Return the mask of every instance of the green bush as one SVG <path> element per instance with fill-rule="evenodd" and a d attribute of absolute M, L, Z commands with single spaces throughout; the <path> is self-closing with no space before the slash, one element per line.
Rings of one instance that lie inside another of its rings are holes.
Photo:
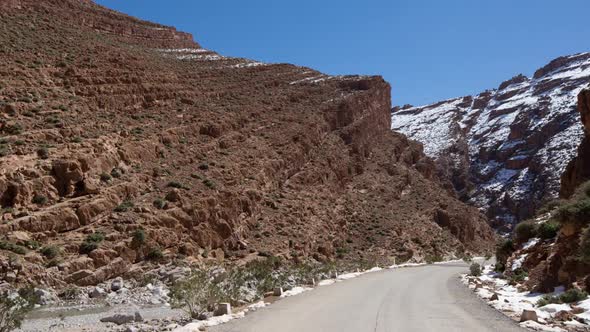
<path fill-rule="evenodd" d="M 0 248 L 1 250 L 5 250 L 13 252 L 17 254 L 24 255 L 28 252 L 26 248 L 7 241 L 4 241 L 0 240 Z"/>
<path fill-rule="evenodd" d="M 515 239 L 519 242 L 525 242 L 532 238 L 536 237 L 537 235 L 537 227 L 535 223 L 531 221 L 526 221 L 519 223 L 515 228 L 514 232 L 515 236 Z"/>
<path fill-rule="evenodd" d="M 35 303 L 34 302 L 20 296 L 14 297 L 10 296 L 6 293 L 2 293 L 0 296 L 0 332 L 7 332 L 15 330 L 21 327 L 22 322 L 28 312 L 32 310 Z"/>
<path fill-rule="evenodd" d="M 512 272 L 514 273 L 510 276 L 509 281 L 510 284 L 516 284 L 525 281 L 525 280 L 528 276 L 528 273 L 524 270 L 519 268 Z"/>
<path fill-rule="evenodd" d="M 118 206 L 114 209 L 114 212 L 126 212 L 133 208 L 134 207 L 134 203 L 128 200 L 125 200 Z"/>
<path fill-rule="evenodd" d="M 106 173 L 102 173 L 100 176 L 100 180 L 103 182 L 107 183 L 108 182 L 112 179 L 112 176 L 111 175 Z"/>
<path fill-rule="evenodd" d="M 474 263 L 470 265 L 470 275 L 472 276 L 476 276 L 476 277 L 481 275 L 482 274 L 482 270 L 480 264 L 476 263 Z"/>
<path fill-rule="evenodd" d="M 570 303 L 579 302 L 584 300 L 588 298 L 588 293 L 579 289 L 575 288 L 572 288 L 560 295 L 560 300 L 564 303 Z"/>
<path fill-rule="evenodd" d="M 153 205 L 155 207 L 158 209 L 163 209 L 165 208 L 167 204 L 165 200 L 161 198 L 158 198 L 154 200 Z"/>
<path fill-rule="evenodd" d="M 118 168 L 114 168 L 111 172 L 112 173 L 110 175 L 114 178 L 120 178 L 122 175 L 122 171 Z"/>
<path fill-rule="evenodd" d="M 48 246 L 46 246 L 40 249 L 41 254 L 50 259 L 56 258 L 56 257 L 60 255 L 61 251 L 61 250 L 58 246 L 52 245 Z"/>
<path fill-rule="evenodd" d="M 188 188 L 179 182 L 176 181 L 172 181 L 167 184 L 167 187 L 170 187 L 180 189 L 188 189 Z"/>
<path fill-rule="evenodd" d="M 90 234 L 86 237 L 85 241 L 81 244 L 79 250 L 80 254 L 88 254 L 97 249 L 98 249 L 100 243 L 104 240 L 105 236 L 103 233 L 99 232 L 91 234 Z"/>
<path fill-rule="evenodd" d="M 590 263 L 590 227 L 586 227 L 582 232 L 581 237 L 580 235 L 579 254 L 580 258 L 583 262 Z"/>
<path fill-rule="evenodd" d="M 37 150 L 37 154 L 40 159 L 48 159 L 49 157 L 49 152 L 48 148 L 44 147 L 42 147 Z"/>
<path fill-rule="evenodd" d="M 99 243 L 105 240 L 105 234 L 101 232 L 97 232 L 95 233 L 89 234 L 86 238 L 85 242 L 92 242 Z"/>
<path fill-rule="evenodd" d="M 34 196 L 32 200 L 32 203 L 39 205 L 44 205 L 46 204 L 48 200 L 46 196 L 38 194 Z"/>
<path fill-rule="evenodd" d="M 558 296 L 545 295 L 537 302 L 537 306 L 541 307 L 550 304 L 574 303 L 582 301 L 588 298 L 588 293 L 579 289 L 572 288 Z"/>
<path fill-rule="evenodd" d="M 152 260 L 156 261 L 157 260 L 161 260 L 164 256 L 162 250 L 158 247 L 154 247 L 149 250 L 146 257 L 148 260 Z"/>
<path fill-rule="evenodd" d="M 209 179 L 205 179 L 204 181 L 203 179 L 203 184 L 206 184 L 204 185 L 211 189 L 214 189 L 216 186 L 215 182 L 213 182 L 213 181 Z"/>
<path fill-rule="evenodd" d="M 202 270 L 198 270 L 193 272 L 189 278 L 176 282 L 172 287 L 170 291 L 171 304 L 175 308 L 182 308 L 189 314 L 191 318 L 196 319 L 202 314 L 207 312 L 208 308 L 220 302 L 221 296 L 221 291 L 217 284 L 213 282 L 209 272 Z"/>
<path fill-rule="evenodd" d="M 142 229 L 136 229 L 132 234 L 132 243 L 133 247 L 137 248 L 142 246 L 146 241 L 146 234 L 144 230 Z"/>
<path fill-rule="evenodd" d="M 88 254 L 97 249 L 98 249 L 99 245 L 98 243 L 94 242 L 88 242 L 84 241 L 80 246 L 79 251 L 80 254 Z"/>
<path fill-rule="evenodd" d="M 566 204 L 558 208 L 554 216 L 555 219 L 561 223 L 570 222 L 586 224 L 586 223 L 590 222 L 590 198 L 585 198 L 580 200 Z"/>
<path fill-rule="evenodd" d="M 542 239 L 551 239 L 557 236 L 558 233 L 561 225 L 558 223 L 550 220 L 543 223 L 538 226 L 537 230 L 538 236 Z"/>
<path fill-rule="evenodd" d="M 510 239 L 506 239 L 501 241 L 497 244 L 496 251 L 496 263 L 495 270 L 498 272 L 503 272 L 505 268 L 507 260 L 512 254 L 515 250 L 513 241 Z"/>

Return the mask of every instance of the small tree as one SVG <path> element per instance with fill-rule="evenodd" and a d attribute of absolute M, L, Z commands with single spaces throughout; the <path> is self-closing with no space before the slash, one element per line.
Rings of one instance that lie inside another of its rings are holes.
<path fill-rule="evenodd" d="M 482 270 L 480 264 L 476 263 L 472 263 L 470 267 L 470 275 L 472 276 L 476 276 L 476 277 L 481 275 L 482 274 Z"/>
<path fill-rule="evenodd" d="M 192 318 L 196 319 L 202 314 L 206 312 L 209 307 L 215 305 L 221 296 L 221 292 L 218 286 L 212 282 L 209 272 L 204 270 L 198 270 L 193 272 L 189 278 L 176 282 L 173 286 L 170 293 L 172 307 L 184 309 Z"/>
<path fill-rule="evenodd" d="M 25 316 L 33 307 L 33 303 L 17 295 L 11 296 L 5 293 L 0 295 L 0 332 L 7 332 L 12 331 L 20 327 Z"/>

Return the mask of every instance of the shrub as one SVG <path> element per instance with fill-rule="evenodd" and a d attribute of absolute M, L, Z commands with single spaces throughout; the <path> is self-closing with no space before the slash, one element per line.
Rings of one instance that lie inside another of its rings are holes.
<path fill-rule="evenodd" d="M 90 234 L 87 236 L 85 241 L 88 242 L 92 242 L 99 243 L 105 240 L 105 234 L 101 232 L 96 232 L 98 233 L 94 233 Z"/>
<path fill-rule="evenodd" d="M 587 228 L 583 230 L 580 238 L 579 251 L 579 256 L 582 261 L 588 263 L 590 262 L 590 227 L 587 227 Z"/>
<path fill-rule="evenodd" d="M 154 247 L 149 250 L 146 257 L 149 260 L 159 260 L 163 258 L 164 256 L 162 250 L 158 247 Z"/>
<path fill-rule="evenodd" d="M 17 254 L 23 255 L 27 253 L 27 249 L 24 247 L 15 244 L 10 242 L 0 240 L 0 249 L 3 250 L 7 250 L 13 252 Z"/>
<path fill-rule="evenodd" d="M 200 164 L 198 167 L 200 170 L 207 170 L 209 169 L 209 165 L 205 163 Z"/>
<path fill-rule="evenodd" d="M 539 225 L 537 229 L 537 232 L 538 236 L 542 239 L 550 239 L 555 237 L 559 231 L 561 225 L 558 223 L 550 220 Z"/>
<path fill-rule="evenodd" d="M 138 229 L 134 231 L 132 235 L 132 245 L 135 247 L 139 247 L 146 243 L 146 235 L 144 230 L 142 229 Z"/>
<path fill-rule="evenodd" d="M 496 260 L 497 262 L 495 268 L 496 272 L 503 272 L 508 258 L 511 256 L 514 251 L 514 242 L 510 239 L 506 239 L 500 242 L 499 242 L 496 248 Z"/>
<path fill-rule="evenodd" d="M 32 250 L 36 250 L 40 248 L 41 246 L 39 242 L 34 240 L 28 240 L 24 242 L 25 247 L 26 247 Z"/>
<path fill-rule="evenodd" d="M 470 275 L 473 276 L 479 276 L 482 274 L 482 270 L 480 264 L 476 263 L 474 263 L 470 265 Z"/>
<path fill-rule="evenodd" d="M 111 175 L 106 173 L 102 173 L 100 176 L 100 180 L 103 182 L 109 182 L 112 178 L 112 176 Z"/>
<path fill-rule="evenodd" d="M 167 187 L 169 187 L 181 189 L 186 189 L 186 187 L 180 183 L 176 181 L 172 181 L 167 184 Z"/>
<path fill-rule="evenodd" d="M 42 147 L 37 150 L 37 154 L 40 159 L 48 159 L 49 157 L 49 151 L 47 147 Z"/>
<path fill-rule="evenodd" d="M 556 220 L 562 223 L 568 222 L 581 223 L 588 223 L 590 220 L 590 198 L 586 198 L 577 201 L 566 204 L 558 208 L 554 216 Z"/>
<path fill-rule="evenodd" d="M 10 296 L 6 293 L 0 294 L 0 332 L 7 332 L 15 330 L 21 327 L 22 322 L 26 314 L 31 311 L 34 305 L 34 302 L 19 296 Z"/>
<path fill-rule="evenodd" d="M 208 187 L 208 188 L 213 189 L 217 186 L 216 185 L 212 180 L 206 179 L 204 181 L 203 179 L 203 184 Z"/>
<path fill-rule="evenodd" d="M 32 200 L 32 203 L 39 205 L 44 205 L 46 204 L 48 200 L 46 196 L 38 194 L 34 196 Z"/>
<path fill-rule="evenodd" d="M 126 212 L 129 210 L 134 207 L 134 203 L 128 200 L 126 200 L 123 202 L 118 206 L 114 209 L 114 212 Z"/>
<path fill-rule="evenodd" d="M 516 284 L 525 281 L 525 280 L 528 276 L 528 273 L 522 269 L 518 268 L 520 269 L 516 269 L 510 277 L 509 279 L 509 283 L 512 284 Z"/>
<path fill-rule="evenodd" d="M 120 178 L 122 175 L 122 173 L 120 169 L 116 168 L 115 168 L 112 170 L 110 175 L 114 178 Z"/>
<path fill-rule="evenodd" d="M 88 254 L 97 249 L 98 249 L 99 245 L 97 242 L 89 242 L 85 241 L 80 245 L 79 252 L 81 254 Z"/>
<path fill-rule="evenodd" d="M 515 231 L 515 237 L 518 242 L 525 242 L 534 237 L 536 237 L 537 233 L 537 227 L 534 222 L 530 221 L 526 221 L 519 223 L 515 228 L 514 233 Z"/>
<path fill-rule="evenodd" d="M 79 252 L 82 254 L 88 254 L 97 249 L 98 249 L 100 243 L 104 240 L 105 236 L 103 233 L 97 232 L 98 233 L 89 234 L 86 238 L 84 242 L 80 245 Z"/>
<path fill-rule="evenodd" d="M 584 300 L 588 298 L 588 293 L 579 289 L 575 288 L 572 288 L 560 295 L 560 300 L 564 303 L 570 303 L 579 302 Z"/>
<path fill-rule="evenodd" d="M 153 205 L 158 209 L 163 209 L 165 208 L 167 203 L 166 202 L 165 200 L 161 198 L 158 198 L 154 200 Z"/>
<path fill-rule="evenodd" d="M 545 295 L 537 302 L 537 306 L 541 307 L 550 304 L 573 303 L 582 301 L 588 298 L 587 292 L 581 290 L 576 288 L 572 288 L 558 296 Z"/>
<path fill-rule="evenodd" d="M 443 261 L 443 257 L 439 254 L 430 254 L 425 257 L 425 262 L 428 264 L 432 264 L 436 262 L 439 262 Z"/>
<path fill-rule="evenodd" d="M 208 307 L 212 306 L 219 302 L 221 297 L 221 290 L 213 281 L 208 271 L 199 270 L 193 272 L 189 278 L 176 282 L 172 287 L 170 293 L 171 303 L 174 308 L 182 308 L 194 319 L 198 318 L 199 316 L 207 311 Z"/>
<path fill-rule="evenodd" d="M 61 250 L 58 246 L 53 245 L 47 246 L 46 246 L 40 249 L 41 254 L 50 259 L 53 259 L 60 255 L 61 251 Z"/>

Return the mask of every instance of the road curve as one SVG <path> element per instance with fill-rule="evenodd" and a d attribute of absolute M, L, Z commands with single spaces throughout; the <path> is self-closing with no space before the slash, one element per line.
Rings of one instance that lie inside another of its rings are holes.
<path fill-rule="evenodd" d="M 300 295 L 281 300 L 268 307 L 248 315 L 242 319 L 208 329 L 213 332 L 367 332 L 450 331 L 500 331 L 504 332 L 525 331 L 514 322 L 479 299 L 459 281 L 458 274 L 467 272 L 467 265 L 463 263 L 449 263 L 449 264 L 397 269 L 365 274 L 366 275 L 327 286 L 322 286 Z"/>

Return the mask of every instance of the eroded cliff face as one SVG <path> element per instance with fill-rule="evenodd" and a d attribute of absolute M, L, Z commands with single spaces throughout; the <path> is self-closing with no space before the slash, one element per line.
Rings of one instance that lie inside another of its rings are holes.
<path fill-rule="evenodd" d="M 578 154 L 568 165 L 562 176 L 561 189 L 560 193 L 563 200 L 552 210 L 541 214 L 535 218 L 534 223 L 537 228 L 546 223 L 559 223 L 560 228 L 555 237 L 547 238 L 540 238 L 540 232 L 525 243 L 516 243 L 516 250 L 508 261 L 506 274 L 511 275 L 516 269 L 523 269 L 528 272 L 529 278 L 523 285 L 533 291 L 552 292 L 556 286 L 576 287 L 590 290 L 590 265 L 587 259 L 588 241 L 584 234 L 588 228 L 588 217 L 585 207 L 590 197 L 587 182 L 590 178 L 588 171 L 590 164 L 590 155 L 588 151 L 588 136 L 590 108 L 590 91 L 583 89 L 578 96 L 578 104 L 579 118 L 584 127 L 584 137 L 578 149 Z"/>
<path fill-rule="evenodd" d="M 167 27 L 144 22 L 81 0 L 2 2 L 6 9 L 0 12 L 0 203 L 2 208 L 0 230 L 4 242 L 30 248 L 14 257 L 10 250 L 0 250 L 1 278 L 9 282 L 29 282 L 59 286 L 68 283 L 91 285 L 119 275 L 132 276 L 152 268 L 155 251 L 163 253 L 163 263 L 179 256 L 189 262 L 226 259 L 237 260 L 270 253 L 289 260 L 376 259 L 385 262 L 391 258 L 421 260 L 427 257 L 490 249 L 495 237 L 481 214 L 450 196 L 436 174 L 433 162 L 422 153 L 422 146 L 390 130 L 390 86 L 379 77 L 327 76 L 310 69 L 286 64 L 269 64 L 223 56 L 202 48 L 187 35 Z M 104 233 L 105 238 L 96 249 L 86 254 L 80 247 L 90 233 Z M 55 246 L 62 251 L 56 259 L 42 256 L 36 245 Z M 139 229 L 145 233 L 145 241 L 132 240 Z"/>
<path fill-rule="evenodd" d="M 495 227 L 509 231 L 515 223 L 531 217 L 537 209 L 547 202 L 557 198 L 560 190 L 560 178 L 568 163 L 575 155 L 578 146 L 583 137 L 583 132 L 576 109 L 577 95 L 590 82 L 590 53 L 583 53 L 556 59 L 537 71 L 531 79 L 521 74 L 501 84 L 497 89 L 484 92 L 475 96 L 469 96 L 443 101 L 428 106 L 395 108 L 392 114 L 393 128 L 424 144 L 426 154 L 435 159 L 440 177 L 449 178 L 461 198 L 485 211 Z"/>
<path fill-rule="evenodd" d="M 590 131 L 590 90 L 586 89 L 582 90 L 578 97 L 578 111 L 581 117 L 581 121 L 584 127 L 584 137 L 578 148 L 576 157 L 570 161 L 566 169 L 561 178 L 561 185 L 560 196 L 564 198 L 570 198 L 573 194 L 578 186 L 584 182 L 590 180 L 590 139 L 589 135 Z"/>

